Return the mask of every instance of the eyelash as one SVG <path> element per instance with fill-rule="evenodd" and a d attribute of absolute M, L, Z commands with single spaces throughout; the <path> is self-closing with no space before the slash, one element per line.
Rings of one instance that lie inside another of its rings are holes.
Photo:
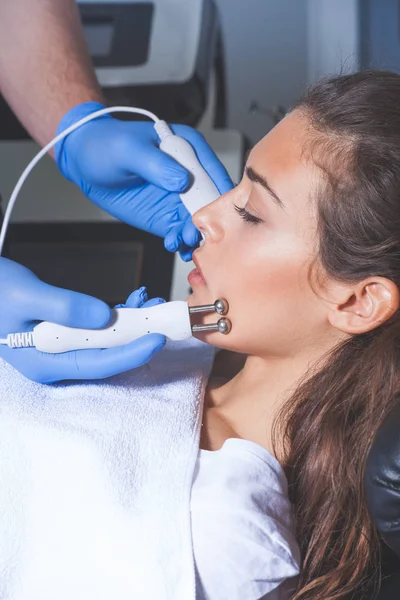
<path fill-rule="evenodd" d="M 233 205 L 236 211 L 240 216 L 243 220 L 254 225 L 258 224 L 262 222 L 262 220 L 254 215 L 248 212 L 245 208 L 239 207 L 237 205 Z"/>

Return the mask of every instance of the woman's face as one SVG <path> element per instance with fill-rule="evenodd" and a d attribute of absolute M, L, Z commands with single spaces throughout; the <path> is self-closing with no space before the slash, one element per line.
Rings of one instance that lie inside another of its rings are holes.
<path fill-rule="evenodd" d="M 229 317 L 232 323 L 232 331 L 226 336 L 216 332 L 198 335 L 201 339 L 219 347 L 258 356 L 281 357 L 289 356 L 323 341 L 324 336 L 329 334 L 330 327 L 327 318 L 327 303 L 313 291 L 309 281 L 310 266 L 318 251 L 316 207 L 313 197 L 321 180 L 320 171 L 303 157 L 303 151 L 308 140 L 307 122 L 301 112 L 295 111 L 289 115 L 255 146 L 249 156 L 243 177 L 238 186 L 195 214 L 194 223 L 205 236 L 205 244 L 194 253 L 194 260 L 204 277 L 194 274 L 189 277 L 193 292 L 188 301 L 190 306 L 211 303 L 218 298 L 226 298 L 229 303 Z M 216 322 L 218 315 L 212 314 L 202 318 L 203 323 Z"/>

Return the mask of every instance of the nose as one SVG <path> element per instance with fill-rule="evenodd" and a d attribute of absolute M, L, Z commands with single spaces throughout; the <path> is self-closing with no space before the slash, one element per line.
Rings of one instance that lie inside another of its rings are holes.
<path fill-rule="evenodd" d="M 192 218 L 194 224 L 201 233 L 207 242 L 212 243 L 218 243 L 223 239 L 224 235 L 222 204 L 218 198 L 217 200 L 202 208 L 195 213 Z"/>
<path fill-rule="evenodd" d="M 194 224 L 202 234 L 203 238 L 210 243 L 219 243 L 226 235 L 227 231 L 229 231 L 231 223 L 229 224 L 230 215 L 229 207 L 232 203 L 232 199 L 231 197 L 235 190 L 230 190 L 218 198 L 213 202 L 205 206 L 196 212 L 192 218 Z"/>

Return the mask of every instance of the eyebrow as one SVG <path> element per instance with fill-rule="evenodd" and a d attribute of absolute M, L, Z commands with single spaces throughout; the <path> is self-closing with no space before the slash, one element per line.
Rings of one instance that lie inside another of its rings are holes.
<path fill-rule="evenodd" d="M 269 193 L 271 195 L 275 202 L 280 208 L 285 209 L 284 204 L 273 189 L 270 186 L 264 177 L 263 177 L 258 173 L 251 167 L 245 167 L 245 173 L 249 179 L 253 182 L 261 184 Z"/>

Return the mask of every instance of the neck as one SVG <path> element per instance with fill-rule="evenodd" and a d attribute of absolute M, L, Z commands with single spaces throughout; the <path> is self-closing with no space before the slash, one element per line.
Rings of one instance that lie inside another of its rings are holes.
<path fill-rule="evenodd" d="M 283 448 L 273 448 L 271 435 L 273 421 L 285 402 L 291 395 L 304 377 L 309 373 L 312 366 L 323 354 L 317 353 L 311 356 L 307 354 L 283 358 L 266 358 L 252 356 L 248 357 L 243 368 L 238 374 L 225 384 L 215 389 L 211 385 L 208 401 L 208 407 L 217 412 L 220 417 L 229 424 L 231 428 L 238 436 L 255 442 L 264 447 L 272 453 L 280 455 Z M 279 440 L 276 440 L 279 447 Z"/>

